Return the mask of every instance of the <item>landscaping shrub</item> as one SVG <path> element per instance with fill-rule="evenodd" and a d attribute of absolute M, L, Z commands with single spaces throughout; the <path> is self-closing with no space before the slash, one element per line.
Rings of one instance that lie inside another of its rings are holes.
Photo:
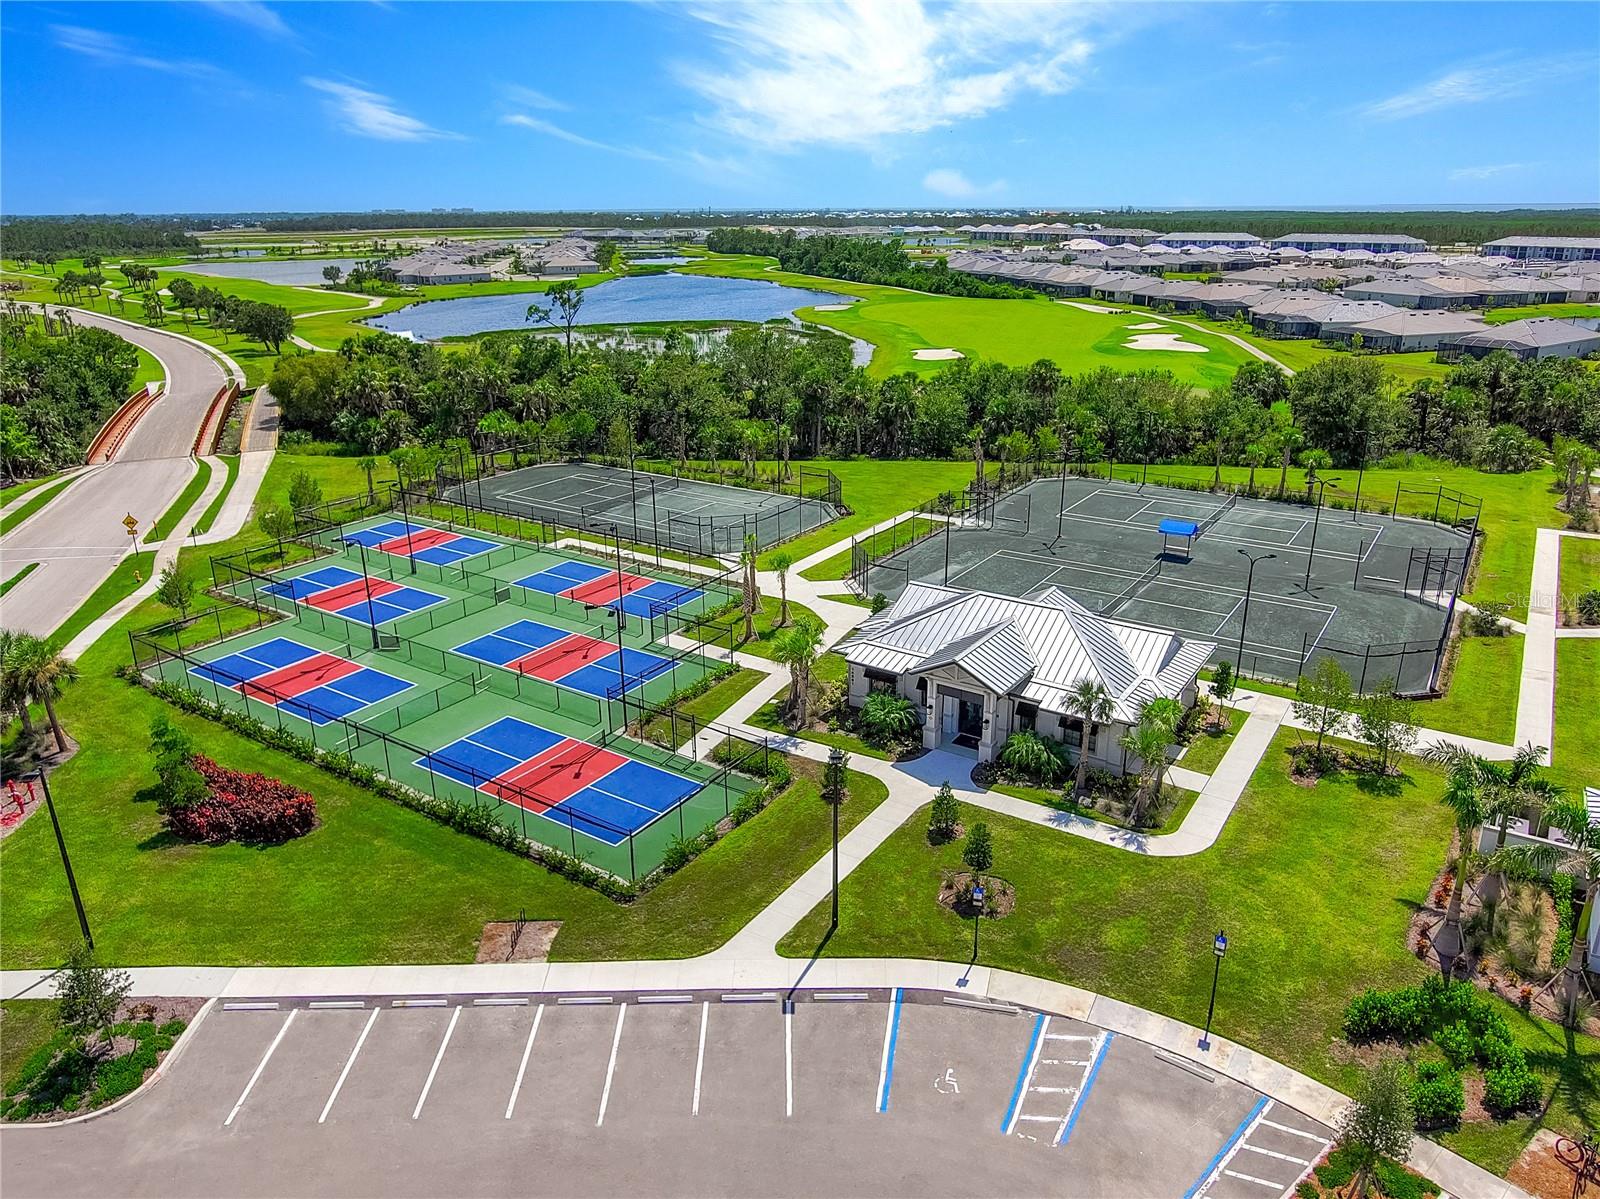
<path fill-rule="evenodd" d="M 859 719 L 864 738 L 870 744 L 880 748 L 905 739 L 918 727 L 916 709 L 909 699 L 895 693 L 879 691 L 868 696 L 862 706 Z"/>
<path fill-rule="evenodd" d="M 1452 1125 L 1459 1121 L 1465 1106 L 1464 1091 L 1460 1074 L 1448 1064 L 1439 1062 L 1427 1062 L 1417 1066 L 1411 1088 L 1411 1098 L 1418 1129 L 1436 1128 Z"/>
<path fill-rule="evenodd" d="M 1437 1185 L 1388 1158 L 1380 1158 L 1373 1172 L 1378 1191 L 1389 1199 L 1427 1199 L 1440 1193 Z M 1353 1179 L 1357 1169 L 1359 1152 L 1353 1145 L 1333 1149 L 1325 1163 L 1316 1167 L 1313 1172 L 1319 1184 L 1329 1193 L 1342 1191 Z"/>
<path fill-rule="evenodd" d="M 1581 623 L 1591 625 L 1600 624 L 1600 589 L 1592 589 L 1579 594 L 1576 603 L 1576 610 Z"/>
<path fill-rule="evenodd" d="M 998 756 L 1001 763 L 1008 771 L 1028 781 L 1049 785 L 1053 783 L 1067 772 L 1069 766 L 1064 748 L 1060 743 L 1029 731 L 1018 731 L 1011 734 L 1002 747 Z"/>
<path fill-rule="evenodd" d="M 1474 1060 L 1474 1038 L 1464 1022 L 1458 1021 L 1439 1028 L 1434 1034 L 1434 1042 L 1444 1053 L 1450 1065 L 1458 1070 Z"/>
<path fill-rule="evenodd" d="M 197 801 L 169 807 L 163 815 L 169 829 L 183 838 L 217 845 L 231 841 L 256 844 L 278 844 L 309 833 L 317 823 L 315 802 L 310 795 L 269 776 L 228 769 L 199 754 L 190 761 L 206 785 L 207 795 Z"/>
<path fill-rule="evenodd" d="M 1537 1104 L 1543 1094 L 1539 1079 L 1531 1072 L 1518 1049 L 1516 1060 L 1485 1072 L 1484 1106 L 1496 1116 L 1504 1117 Z"/>

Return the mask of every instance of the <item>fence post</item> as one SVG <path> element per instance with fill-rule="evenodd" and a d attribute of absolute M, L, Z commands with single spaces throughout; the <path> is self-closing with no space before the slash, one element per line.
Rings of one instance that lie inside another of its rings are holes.
<path fill-rule="evenodd" d="M 1360 683 L 1357 690 L 1358 695 L 1365 695 L 1365 685 L 1371 653 L 1371 646 L 1369 643 L 1364 650 L 1363 665 L 1361 675 Z"/>

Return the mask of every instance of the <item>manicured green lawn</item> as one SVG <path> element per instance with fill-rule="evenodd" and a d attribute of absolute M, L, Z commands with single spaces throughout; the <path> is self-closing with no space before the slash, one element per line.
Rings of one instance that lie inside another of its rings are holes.
<path fill-rule="evenodd" d="M 1414 708 L 1423 727 L 1509 744 L 1514 740 L 1521 671 L 1525 639 L 1520 633 L 1496 637 L 1463 637 L 1459 644 L 1459 653 L 1447 695 L 1440 699 L 1418 701 Z"/>
<path fill-rule="evenodd" d="M 63 479 L 37 491 L 6 515 L 0 518 L 0 535 L 9 532 L 48 504 L 74 481 L 75 479 Z"/>
<path fill-rule="evenodd" d="M 1128 822 L 1105 812 L 1081 804 L 1059 789 L 1049 789 L 1010 782 L 994 782 L 987 785 L 987 790 L 1038 805 L 1077 815 L 1115 827 L 1129 828 Z M 1158 835 L 1170 832 L 1179 827 L 1198 798 L 1198 792 L 1175 786 L 1169 783 L 1162 789 L 1172 804 L 1160 824 L 1144 829 L 1147 834 Z M 1071 782 L 1069 778 L 1064 780 L 1069 791 Z"/>
<path fill-rule="evenodd" d="M 30 562 L 0 583 L 0 596 L 4 596 L 38 567 L 39 562 Z"/>
<path fill-rule="evenodd" d="M 59 1006 L 55 1000 L 37 999 L 33 1000 L 6 1000 L 0 1003 L 0 1090 L 9 1091 L 13 1079 L 30 1056 L 51 1040 L 58 1030 L 57 1018 Z"/>
<path fill-rule="evenodd" d="M 59 472 L 37 478 L 25 480 L 8 485 L 0 489 L 0 507 L 9 504 L 18 497 L 58 478 Z"/>
<path fill-rule="evenodd" d="M 1600 589 L 1600 539 L 1567 536 L 1560 539 L 1560 606 L 1565 624 L 1577 624 L 1576 607 L 1578 596 L 1588 591 Z"/>
<path fill-rule="evenodd" d="M 1551 304 L 1497 308 L 1486 311 L 1483 316 L 1487 323 L 1496 324 L 1530 318 L 1549 317 L 1567 319 L 1592 319 L 1600 316 L 1600 304 L 1586 303 L 1557 303 Z"/>
<path fill-rule="evenodd" d="M 165 380 L 167 374 L 157 359 L 142 347 L 134 346 L 138 359 L 138 366 L 130 385 L 131 391 L 137 392 L 139 388 Z"/>
<path fill-rule="evenodd" d="M 738 607 L 712 622 L 714 626 L 734 630 L 735 650 L 770 659 L 773 655 L 772 642 L 783 630 L 777 623 L 781 602 L 776 594 L 764 594 L 754 620 L 755 637 L 747 641 L 738 642 L 744 631 L 744 617 Z M 789 604 L 789 626 L 793 625 L 803 615 L 820 621 L 810 609 L 792 599 Z"/>
<path fill-rule="evenodd" d="M 52 635 L 52 640 L 61 645 L 67 644 L 80 632 L 149 579 L 154 565 L 155 551 L 147 550 L 134 553 L 122 559 L 111 573 Z"/>
<path fill-rule="evenodd" d="M 1218 1031 L 1337 1086 L 1350 1081 L 1350 1070 L 1329 1055 L 1346 1000 L 1363 987 L 1415 983 L 1426 973 L 1405 944 L 1411 906 L 1423 901 L 1444 854 L 1451 825 L 1436 772 L 1415 762 L 1395 795 L 1372 790 L 1356 777 L 1337 776 L 1305 789 L 1288 780 L 1286 761 L 1297 735 L 1286 729 L 1278 735 L 1213 849 L 1191 857 L 1156 860 L 989 813 L 964 809 L 963 821 L 987 820 L 995 838 L 994 872 L 1017 888 L 1017 912 L 985 929 L 984 962 L 1078 985 L 1200 1025 L 1204 1021 L 1212 971 L 1210 942 L 1219 927 L 1231 938 L 1215 1017 Z M 921 810 L 843 882 L 841 928 L 826 948 L 829 956 L 904 956 L 964 960 L 970 953 L 971 927 L 936 902 L 940 871 L 959 868 L 961 844 L 929 848 Z M 783 953 L 809 955 L 827 924 L 827 912 L 813 910 L 781 943 Z"/>
<path fill-rule="evenodd" d="M 1584 787 L 1600 785 L 1600 748 L 1596 736 L 1596 696 L 1600 694 L 1600 639 L 1564 638 L 1557 640 L 1554 742 L 1550 774 L 1579 797 Z"/>
<path fill-rule="evenodd" d="M 204 534 L 210 531 L 211 527 L 229 496 L 238 477 L 240 464 L 240 454 L 221 455 L 226 474 L 222 488 L 193 527 L 196 534 Z"/>
<path fill-rule="evenodd" d="M 666 717 L 654 717 L 644 727 L 644 735 L 647 739 L 674 749 L 688 739 L 690 726 L 683 718 L 691 718 L 698 723 L 714 722 L 735 702 L 768 676 L 764 672 L 742 667 L 701 694 L 680 703 L 676 709 L 679 718 L 676 724 Z M 677 741 L 672 735 L 676 727 Z"/>
<path fill-rule="evenodd" d="M 196 460 L 198 468 L 175 501 L 146 533 L 142 540 L 147 544 L 159 543 L 165 540 L 198 499 L 209 482 L 212 468 L 209 462 L 202 458 Z"/>
<path fill-rule="evenodd" d="M 1207 774 L 1212 773 L 1232 744 L 1233 740 L 1248 718 L 1248 714 L 1240 708 L 1223 708 L 1228 717 L 1227 724 L 1215 729 L 1208 723 L 1194 738 L 1176 764 L 1184 768 Z"/>

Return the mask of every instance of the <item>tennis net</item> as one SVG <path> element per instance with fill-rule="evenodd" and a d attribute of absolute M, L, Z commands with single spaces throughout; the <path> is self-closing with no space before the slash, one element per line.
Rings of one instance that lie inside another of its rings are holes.
<path fill-rule="evenodd" d="M 1099 610 L 1100 615 L 1111 616 L 1116 610 L 1161 573 L 1162 562 L 1159 558 L 1131 584 Z"/>
<path fill-rule="evenodd" d="M 1197 529 L 1197 536 L 1205 534 L 1215 525 L 1238 503 L 1239 495 L 1233 494 L 1225 504 L 1220 507 L 1210 516 L 1200 523 Z"/>

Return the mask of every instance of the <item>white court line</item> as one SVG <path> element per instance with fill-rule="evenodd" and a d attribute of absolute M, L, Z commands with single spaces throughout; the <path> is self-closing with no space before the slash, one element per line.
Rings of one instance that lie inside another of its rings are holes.
<path fill-rule="evenodd" d="M 271 1057 L 282 1040 L 299 1009 L 292 1009 L 251 1076 L 244 1089 L 224 1122 L 224 1127 L 230 1126 L 253 1088 L 259 1079 Z"/>
<path fill-rule="evenodd" d="M 525 1072 L 542 1017 L 545 1005 L 541 1003 L 537 1009 L 533 1023 L 523 1051 L 518 1069 L 505 1112 L 505 1118 L 510 1120 L 523 1081 Z"/>
<path fill-rule="evenodd" d="M 792 1117 L 793 1111 L 793 1071 L 792 1026 L 793 1011 L 792 1007 L 784 1013 L 785 1047 L 786 1117 Z"/>
<path fill-rule="evenodd" d="M 413 1120 L 418 1119 L 435 1078 L 462 1009 L 458 1004 L 453 1011 L 445 1032 L 412 1115 Z"/>
<path fill-rule="evenodd" d="M 1211 636 L 1216 636 L 1232 617 L 1235 612 L 1239 611 L 1243 604 L 1242 596 L 1227 613 L 1223 617 L 1214 630 L 1212 630 Z"/>
<path fill-rule="evenodd" d="M 709 1002 L 705 1000 L 702 1005 L 702 1016 L 696 1062 L 692 1106 L 692 1115 L 697 1116 L 699 1111 L 704 1055 L 708 1022 Z"/>
<path fill-rule="evenodd" d="M 325 1122 L 362 1046 L 378 1016 L 380 1009 L 374 1008 L 359 1035 L 318 1118 L 319 1125 Z"/>
<path fill-rule="evenodd" d="M 627 1006 L 624 1002 L 619 1008 L 603 1091 L 596 1123 L 597 1127 L 602 1126 L 608 1104 L 609 1098 Z"/>

